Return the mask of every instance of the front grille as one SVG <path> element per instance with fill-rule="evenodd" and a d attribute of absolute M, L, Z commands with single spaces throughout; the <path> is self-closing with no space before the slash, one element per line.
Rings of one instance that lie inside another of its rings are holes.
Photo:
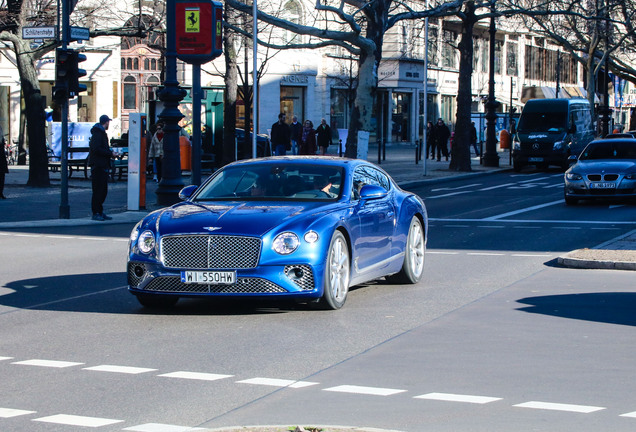
<path fill-rule="evenodd" d="M 236 284 L 226 285 L 188 284 L 181 282 L 180 277 L 171 276 L 155 278 L 144 288 L 149 291 L 177 293 L 224 293 L 228 294 L 249 293 L 283 293 L 287 292 L 285 289 L 267 280 L 259 278 L 239 278 Z"/>
<path fill-rule="evenodd" d="M 589 181 L 595 182 L 602 181 L 615 181 L 619 178 L 617 174 L 607 174 L 603 175 L 599 174 L 589 174 L 587 177 Z"/>
<path fill-rule="evenodd" d="M 161 259 L 164 266 L 168 268 L 211 269 L 247 269 L 256 267 L 259 260 L 261 245 L 260 238 L 218 235 L 189 235 L 187 236 L 166 236 L 161 239 Z"/>

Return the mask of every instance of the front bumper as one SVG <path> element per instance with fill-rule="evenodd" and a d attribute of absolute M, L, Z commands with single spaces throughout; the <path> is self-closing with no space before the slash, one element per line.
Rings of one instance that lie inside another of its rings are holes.
<path fill-rule="evenodd" d="M 305 264 L 293 264 L 281 266 L 259 266 L 255 268 L 236 270 L 237 279 L 235 284 L 186 283 L 181 281 L 181 270 L 167 269 L 156 262 L 144 261 L 129 261 L 127 268 L 128 287 L 130 292 L 135 293 L 170 295 L 183 297 L 218 296 L 247 296 L 256 297 L 279 296 L 301 298 L 316 298 L 322 295 L 322 269 Z"/>
<path fill-rule="evenodd" d="M 610 182 L 602 182 L 607 186 L 602 188 L 594 187 L 600 182 L 594 182 L 590 181 L 586 178 L 579 180 L 566 180 L 564 192 L 567 197 L 583 199 L 608 198 L 636 198 L 636 180 L 631 180 L 623 178 Z M 614 187 L 606 187 L 612 185 Z"/>

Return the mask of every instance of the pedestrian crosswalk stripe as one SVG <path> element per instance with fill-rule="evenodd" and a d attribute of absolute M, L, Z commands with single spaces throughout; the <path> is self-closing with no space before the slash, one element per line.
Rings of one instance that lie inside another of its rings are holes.
<path fill-rule="evenodd" d="M 156 369 L 145 368 L 133 367 L 122 366 L 108 365 L 101 365 L 99 366 L 84 368 L 84 370 L 104 372 L 122 373 L 129 374 L 138 374 L 148 372 L 156 371 Z"/>
<path fill-rule="evenodd" d="M 34 419 L 32 420 L 34 421 L 58 424 L 74 426 L 91 427 L 100 427 L 122 422 L 125 420 L 120 420 L 101 418 L 62 414 L 61 414 L 51 416 Z"/>
<path fill-rule="evenodd" d="M 342 385 L 338 386 L 324 389 L 324 391 L 361 394 L 373 395 L 384 396 L 388 396 L 404 392 L 407 390 L 394 389 L 386 388 L 368 387 L 352 385 Z"/>
<path fill-rule="evenodd" d="M 198 380 L 213 381 L 232 377 L 234 375 L 226 375 L 218 374 L 204 373 L 181 371 L 174 372 L 165 374 L 158 375 L 161 377 L 176 378 Z"/>
<path fill-rule="evenodd" d="M 502 398 L 481 396 L 465 395 L 458 394 L 440 393 L 428 393 L 420 396 L 416 396 L 413 398 L 420 399 L 424 399 L 444 401 L 459 402 L 471 403 L 478 404 L 484 404 L 500 400 Z"/>
<path fill-rule="evenodd" d="M 590 413 L 606 409 L 603 407 L 590 406 L 556 403 L 550 403 L 535 401 L 531 401 L 525 403 L 514 405 L 516 407 L 549 410 L 562 411 L 584 413 Z"/>
<path fill-rule="evenodd" d="M 145 432 L 183 432 L 202 431 L 206 429 L 201 428 L 182 426 L 165 424 L 153 423 L 141 424 L 143 425 L 134 426 L 123 429 L 124 431 Z"/>
<path fill-rule="evenodd" d="M 281 387 L 300 388 L 312 386 L 319 384 L 315 382 L 298 381 L 292 380 L 279 379 L 265 378 L 253 378 L 248 380 L 237 381 L 237 383 L 272 386 Z"/>
<path fill-rule="evenodd" d="M 35 411 L 31 411 L 15 409 L 7 408 L 0 408 L 0 418 L 10 418 L 25 415 L 31 414 L 35 413 Z"/>
<path fill-rule="evenodd" d="M 63 368 L 81 365 L 85 363 L 72 362 L 64 361 L 59 361 L 36 359 L 31 359 L 33 360 L 28 360 L 16 362 L 12 363 L 12 364 L 32 366 L 48 367 L 55 368 Z"/>

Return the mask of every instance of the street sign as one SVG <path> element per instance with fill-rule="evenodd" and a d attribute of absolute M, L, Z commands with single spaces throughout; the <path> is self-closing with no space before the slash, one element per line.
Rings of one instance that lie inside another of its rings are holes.
<path fill-rule="evenodd" d="M 204 64 L 222 54 L 222 17 L 223 7 L 221 3 L 211 0 L 176 0 L 175 8 L 176 24 L 176 47 L 177 57 L 184 62 L 192 64 Z"/>
<path fill-rule="evenodd" d="M 77 27 L 71 26 L 70 29 L 70 39 L 73 40 L 88 40 L 90 39 L 89 28 L 81 27 Z"/>
<path fill-rule="evenodd" d="M 55 39 L 57 36 L 57 29 L 54 25 L 49 27 L 22 27 L 22 39 Z"/>

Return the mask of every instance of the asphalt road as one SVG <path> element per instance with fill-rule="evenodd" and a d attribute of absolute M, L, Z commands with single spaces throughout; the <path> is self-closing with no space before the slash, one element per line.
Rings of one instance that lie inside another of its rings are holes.
<path fill-rule="evenodd" d="M 355 288 L 341 311 L 316 311 L 301 306 L 260 303 L 245 304 L 182 300 L 173 311 L 152 312 L 142 308 L 124 287 L 127 238 L 131 226 L 78 227 L 0 232 L 2 269 L 0 281 L 0 431 L 128 430 L 158 432 L 259 424 L 349 425 L 406 431 L 600 431 L 632 431 L 636 426 L 632 359 L 636 353 L 633 344 L 633 272 L 557 268 L 553 261 L 561 251 L 594 245 L 634 229 L 634 206 L 590 204 L 570 208 L 556 202 L 561 194 L 556 178 L 539 181 L 540 172 L 518 176 L 499 174 L 477 182 L 462 181 L 417 190 L 426 198 L 431 224 L 425 280 L 415 286 L 395 286 L 379 282 Z"/>

